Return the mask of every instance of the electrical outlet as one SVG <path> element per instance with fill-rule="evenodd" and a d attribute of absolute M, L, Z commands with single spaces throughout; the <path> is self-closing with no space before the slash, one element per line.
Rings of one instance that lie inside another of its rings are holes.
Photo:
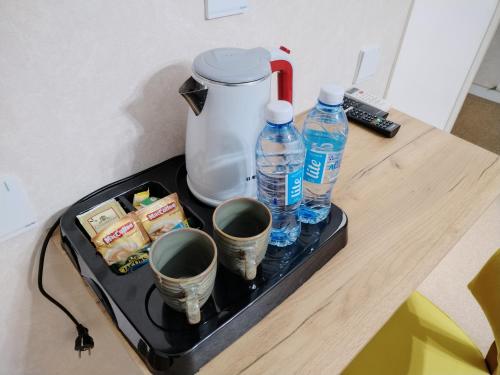
<path fill-rule="evenodd" d="M 0 176 L 0 241 L 3 241 L 28 230 L 36 226 L 36 221 L 34 211 L 26 193 L 19 179 L 13 176 Z"/>
<path fill-rule="evenodd" d="M 238 14 L 240 14 L 246 11 L 248 7 L 248 0 L 205 0 L 205 16 L 207 20 L 217 18 Z"/>
<path fill-rule="evenodd" d="M 370 78 L 376 73 L 378 67 L 380 56 L 380 46 L 372 46 L 370 47 L 366 47 L 361 49 L 359 55 L 358 62 L 356 70 L 353 81 L 353 84 L 357 84 Z"/>

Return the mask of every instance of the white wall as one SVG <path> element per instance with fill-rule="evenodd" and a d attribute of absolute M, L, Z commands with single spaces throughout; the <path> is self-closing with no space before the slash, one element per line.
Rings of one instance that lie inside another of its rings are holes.
<path fill-rule="evenodd" d="M 245 47 L 286 45 L 291 49 L 296 61 L 295 90 L 296 112 L 303 111 L 313 104 L 321 83 L 333 80 L 348 86 L 352 80 L 359 50 L 364 45 L 380 44 L 381 48 L 380 68 L 376 76 L 364 86 L 379 95 L 383 94 L 397 51 L 411 0 L 317 1 L 285 0 L 250 1 L 248 14 L 210 21 L 204 21 L 203 1 L 186 0 L 68 1 L 2 0 L 0 4 L 0 173 L 15 174 L 24 182 L 35 206 L 42 229 L 47 227 L 55 215 L 79 198 L 101 186 L 183 152 L 187 105 L 177 93 L 178 86 L 189 76 L 190 63 L 196 54 L 207 49 L 223 46 Z M 31 355 L 26 347 L 34 324 L 43 324 L 39 316 L 61 317 L 60 313 L 40 299 L 30 276 L 41 231 L 32 231 L 0 245 L 0 284 L 3 288 L 0 310 L 0 367 L 12 374 L 26 372 L 21 364 Z M 74 338 L 72 325 L 64 323 L 63 330 L 70 341 Z M 57 352 L 57 348 L 45 348 L 49 356 Z"/>
<path fill-rule="evenodd" d="M 447 126 L 468 75 L 495 13 L 498 0 L 473 1 L 469 0 L 415 0 L 387 94 L 387 98 L 395 107 L 436 127 L 443 129 Z"/>
<path fill-rule="evenodd" d="M 497 87 L 500 92 L 500 27 L 497 27 L 497 30 L 485 55 L 477 73 L 474 79 L 474 84 L 476 84 L 489 89 Z"/>

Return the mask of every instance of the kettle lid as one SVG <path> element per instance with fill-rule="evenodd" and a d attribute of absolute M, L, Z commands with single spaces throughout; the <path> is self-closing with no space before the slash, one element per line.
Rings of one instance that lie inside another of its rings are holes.
<path fill-rule="evenodd" d="M 271 56 L 269 51 L 260 47 L 252 49 L 228 48 L 220 48 L 209 50 L 198 55 L 193 62 L 193 71 L 199 75 L 210 80 L 223 83 L 237 84 L 256 81 L 266 77 L 271 74 L 271 69 L 270 64 Z"/>

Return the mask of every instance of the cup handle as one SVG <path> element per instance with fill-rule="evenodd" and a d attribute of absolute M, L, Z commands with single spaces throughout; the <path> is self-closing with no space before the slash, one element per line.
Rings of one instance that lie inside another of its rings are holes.
<path fill-rule="evenodd" d="M 256 258 L 256 254 L 254 251 L 250 251 L 246 253 L 245 254 L 245 279 L 248 280 L 252 280 L 256 277 L 257 269 Z"/>
<path fill-rule="evenodd" d="M 186 301 L 186 316 L 190 324 L 196 324 L 200 322 L 201 318 L 200 313 L 200 309 L 198 297 L 196 292 L 197 288 L 194 286 L 184 286 L 183 288 L 185 293 Z"/>

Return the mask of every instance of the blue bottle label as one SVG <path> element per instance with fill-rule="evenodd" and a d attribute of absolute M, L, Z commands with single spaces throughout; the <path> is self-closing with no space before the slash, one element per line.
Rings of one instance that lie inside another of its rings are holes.
<path fill-rule="evenodd" d="M 305 161 L 305 170 L 304 177 L 305 181 L 312 183 L 318 184 L 333 183 L 337 177 L 342 157 L 343 149 L 342 151 L 324 152 L 320 152 L 311 150 L 307 150 Z"/>
<path fill-rule="evenodd" d="M 303 168 L 301 168 L 287 175 L 285 185 L 285 205 L 291 205 L 295 204 L 300 201 L 301 201 L 302 197 L 302 188 Z"/>

